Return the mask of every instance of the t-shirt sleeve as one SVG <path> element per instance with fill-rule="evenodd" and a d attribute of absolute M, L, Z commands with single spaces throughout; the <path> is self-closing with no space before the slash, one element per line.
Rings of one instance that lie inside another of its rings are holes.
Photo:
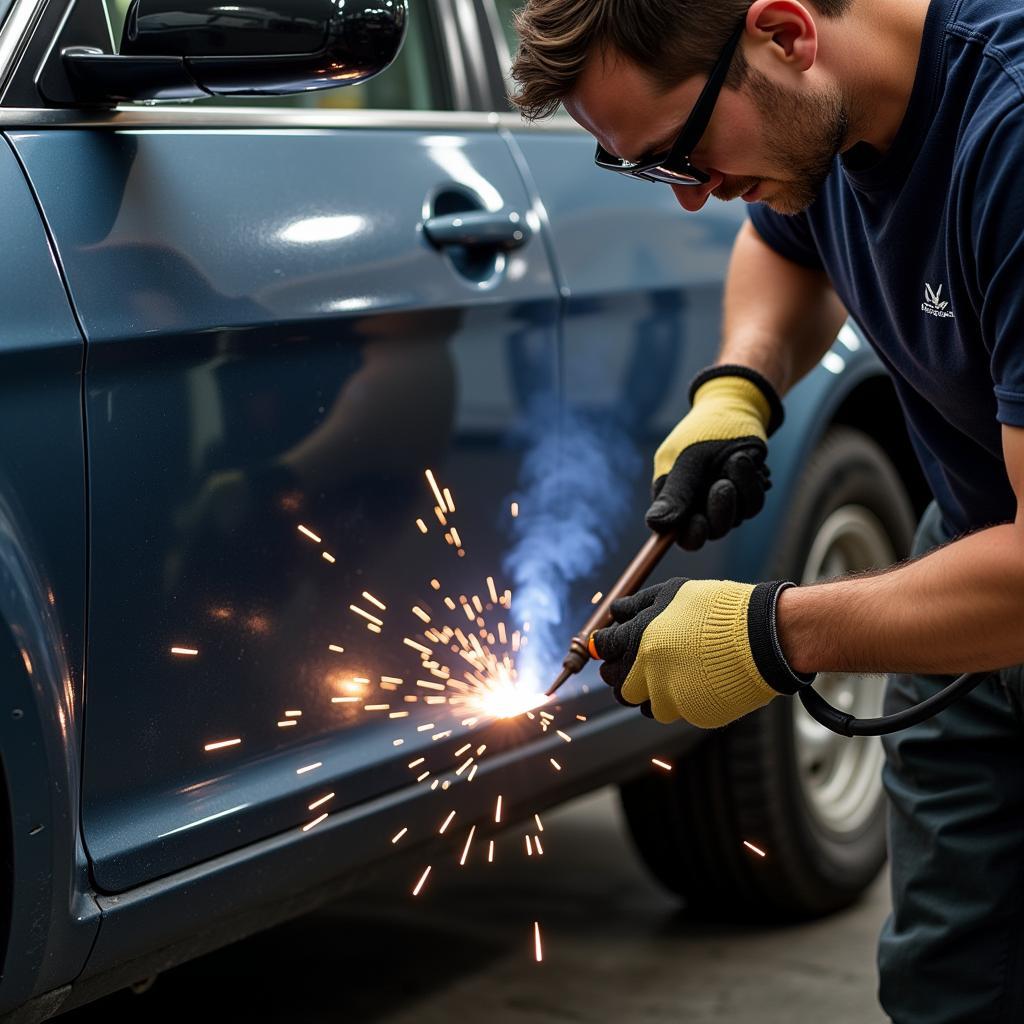
<path fill-rule="evenodd" d="M 824 269 L 817 246 L 814 240 L 807 214 L 785 215 L 777 213 L 760 202 L 749 206 L 748 216 L 755 229 L 768 246 L 784 257 L 806 268 L 817 270 Z"/>
<path fill-rule="evenodd" d="M 1002 117 L 992 130 L 977 162 L 975 174 L 969 172 L 962 178 L 971 197 L 971 251 L 962 254 L 966 266 L 973 266 L 980 300 L 980 320 L 982 336 L 988 348 L 999 423 L 1024 428 L 1024 192 L 1020 183 L 1019 170 L 1024 151 L 1024 107 L 1018 106 Z"/>

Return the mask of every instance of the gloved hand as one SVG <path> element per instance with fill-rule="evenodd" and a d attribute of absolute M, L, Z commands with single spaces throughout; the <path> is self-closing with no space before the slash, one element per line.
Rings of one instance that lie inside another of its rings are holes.
<path fill-rule="evenodd" d="M 595 632 L 590 643 L 601 659 L 600 674 L 613 689 L 620 704 L 640 705 L 644 713 L 664 724 L 680 718 L 705 729 L 720 727 L 766 704 L 781 693 L 792 695 L 815 678 L 793 672 L 787 663 L 778 640 L 775 611 L 778 594 L 794 584 L 778 582 L 751 585 L 724 581 L 675 578 L 612 603 L 611 612 L 616 624 Z"/>
<path fill-rule="evenodd" d="M 745 519 L 753 517 L 763 508 L 765 492 L 770 488 L 769 471 L 765 463 L 768 437 L 781 425 L 784 416 L 781 401 L 770 383 L 752 369 L 727 364 L 701 371 L 690 386 L 691 411 L 670 433 L 655 454 L 653 489 L 654 499 L 645 517 L 649 527 L 659 533 L 675 532 L 683 548 L 696 551 L 709 539 L 718 539 Z"/>

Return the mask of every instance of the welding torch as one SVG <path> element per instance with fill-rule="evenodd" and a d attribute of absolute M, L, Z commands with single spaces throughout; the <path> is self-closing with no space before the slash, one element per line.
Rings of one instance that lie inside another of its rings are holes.
<path fill-rule="evenodd" d="M 869 719 L 859 719 L 830 705 L 808 684 L 797 693 L 805 709 L 819 724 L 832 731 L 848 737 L 886 735 L 925 721 L 977 687 L 991 672 L 964 673 L 941 690 L 919 703 L 892 715 Z M 675 542 L 672 533 L 656 534 L 651 535 L 603 598 L 582 628 L 572 639 L 560 673 L 546 693 L 550 697 L 573 675 L 579 673 L 590 659 L 600 660 L 593 639 L 594 633 L 612 624 L 611 604 L 618 599 L 634 594 L 648 578 Z"/>

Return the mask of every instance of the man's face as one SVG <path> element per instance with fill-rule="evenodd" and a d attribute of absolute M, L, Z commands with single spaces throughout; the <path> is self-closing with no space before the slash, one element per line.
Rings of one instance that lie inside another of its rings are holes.
<path fill-rule="evenodd" d="M 700 210 L 710 194 L 723 201 L 742 197 L 749 202 L 763 202 L 778 213 L 795 214 L 807 208 L 818 195 L 846 138 L 849 115 L 840 95 L 828 91 L 794 90 L 776 83 L 752 66 L 740 90 L 722 89 L 706 133 L 691 155 L 693 163 L 711 177 L 705 186 L 671 186 L 681 206 L 690 211 Z M 705 79 L 691 78 L 666 93 L 660 93 L 636 64 L 604 53 L 590 58 L 572 94 L 565 101 L 566 110 L 611 153 L 631 161 L 669 148 L 695 103 Z"/>

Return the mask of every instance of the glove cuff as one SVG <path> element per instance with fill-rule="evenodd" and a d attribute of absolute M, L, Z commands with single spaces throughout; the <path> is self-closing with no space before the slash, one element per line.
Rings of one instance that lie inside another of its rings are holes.
<path fill-rule="evenodd" d="M 692 406 L 697 392 L 701 386 L 713 379 L 729 376 L 742 378 L 754 384 L 763 395 L 769 406 L 769 419 L 766 425 L 766 435 L 771 436 L 784 422 L 784 407 L 775 389 L 767 379 L 752 369 L 737 364 L 725 364 L 706 368 L 696 375 L 690 385 L 689 398 Z"/>
<path fill-rule="evenodd" d="M 817 673 L 807 674 L 795 672 L 789 665 L 783 653 L 778 636 L 776 609 L 779 596 L 784 590 L 796 586 L 792 582 L 775 582 L 758 584 L 752 592 L 748 609 L 747 625 L 750 647 L 756 667 L 764 679 L 773 689 L 782 694 L 793 695 L 814 681 Z"/>

